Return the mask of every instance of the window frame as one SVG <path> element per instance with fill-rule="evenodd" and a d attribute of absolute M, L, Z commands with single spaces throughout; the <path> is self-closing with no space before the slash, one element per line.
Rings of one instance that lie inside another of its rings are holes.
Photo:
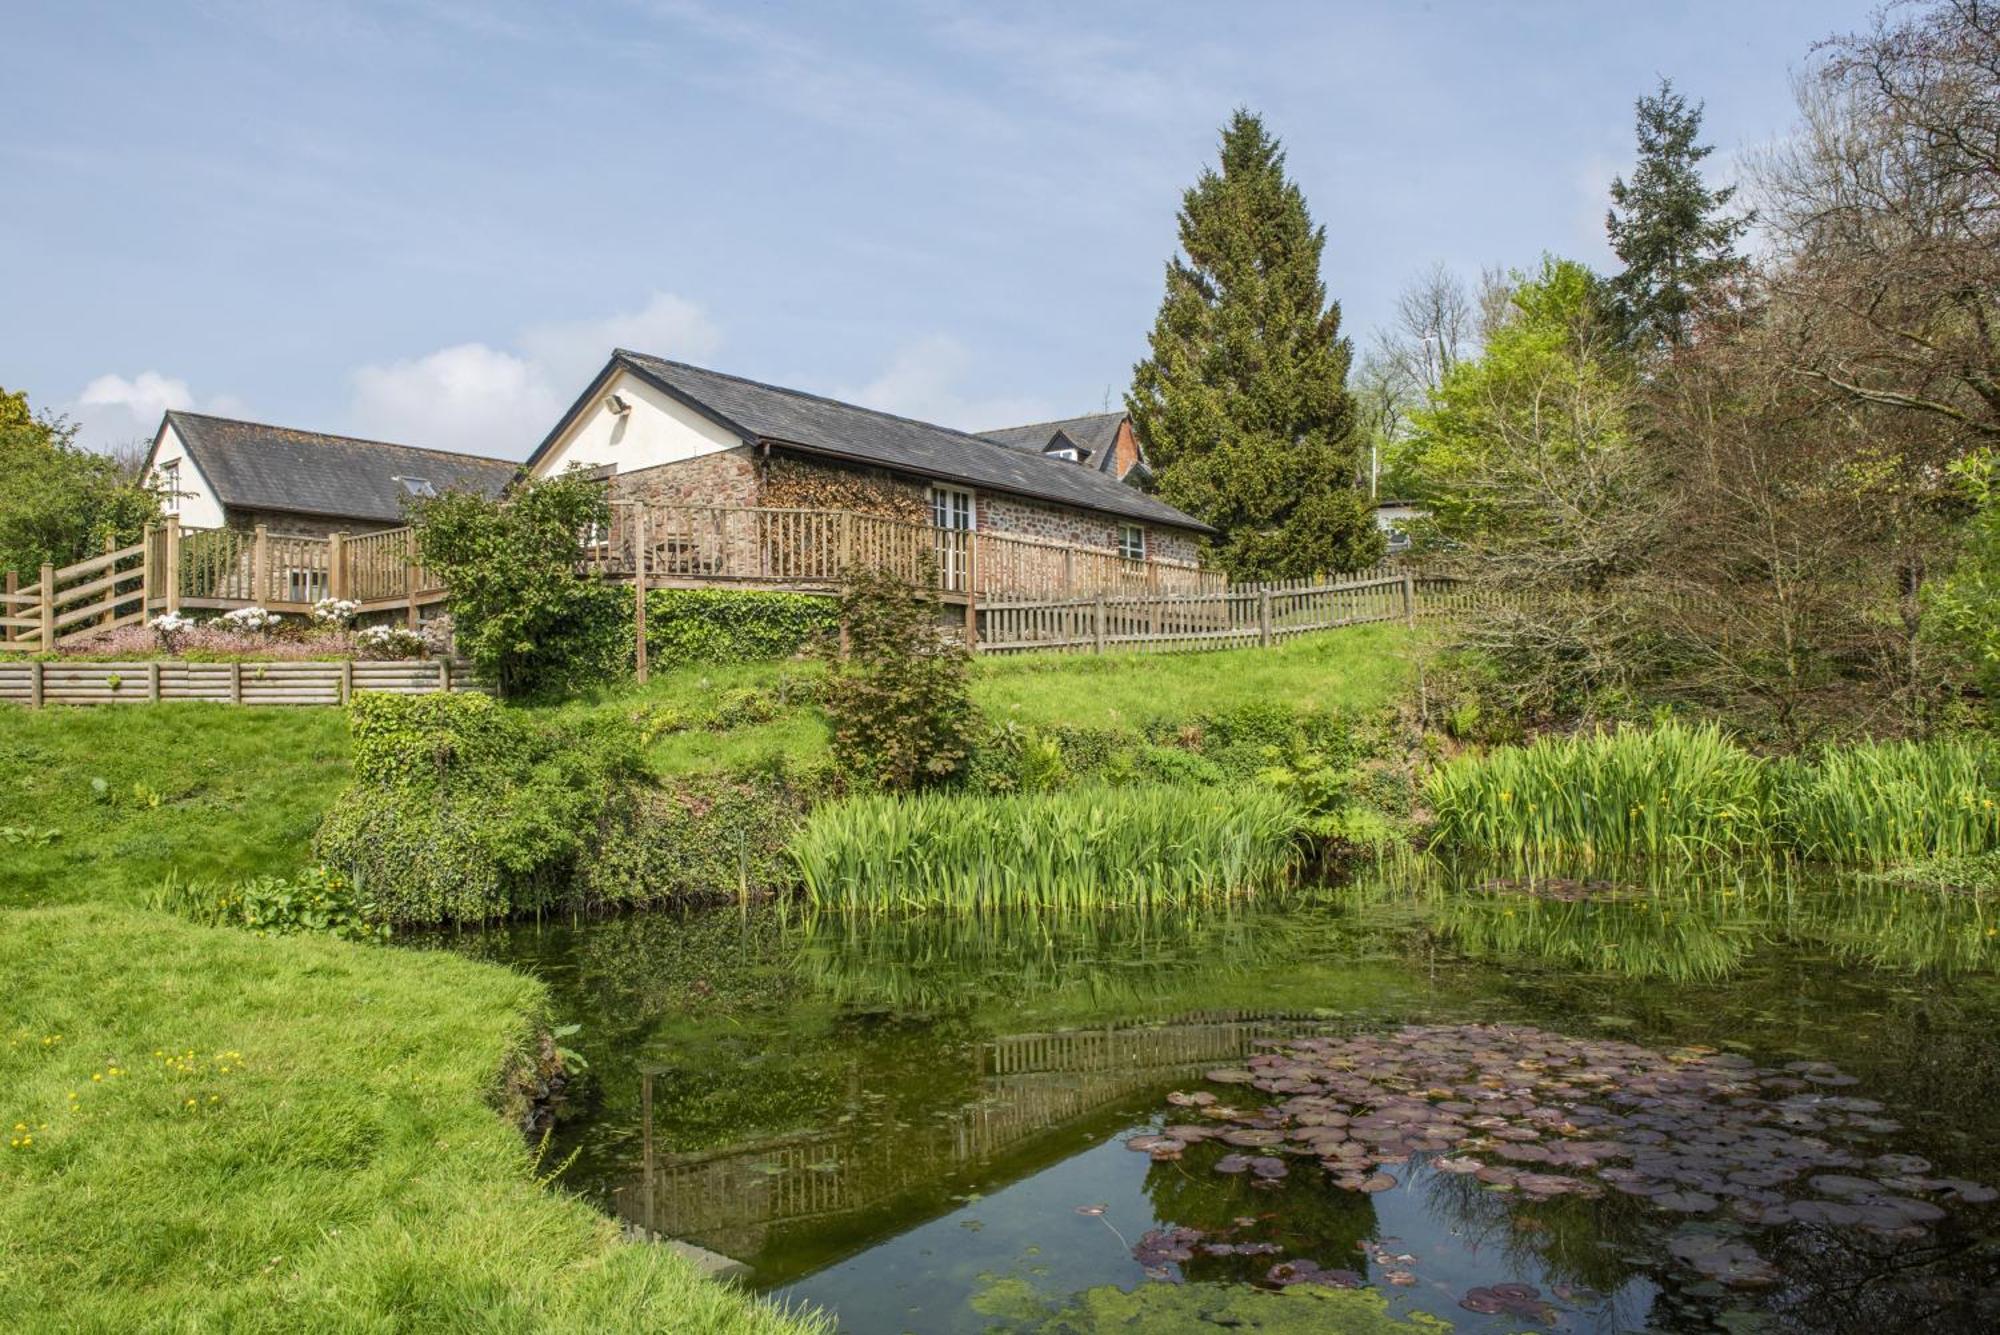
<path fill-rule="evenodd" d="M 181 500 L 179 477 L 180 459 L 174 458 L 160 462 L 156 469 L 157 476 L 156 489 L 159 495 L 162 515 L 179 516 Z"/>
<path fill-rule="evenodd" d="M 928 490 L 932 527 L 949 532 L 976 532 L 978 527 L 977 495 L 970 489 L 933 482 Z M 944 522 L 948 519 L 962 519 L 964 523 Z"/>
<path fill-rule="evenodd" d="M 1144 525 L 1138 524 L 1121 524 L 1119 535 L 1119 552 L 1121 559 L 1139 562 L 1143 562 L 1149 559 L 1149 536 Z M 1136 544 L 1133 540 L 1136 535 Z"/>

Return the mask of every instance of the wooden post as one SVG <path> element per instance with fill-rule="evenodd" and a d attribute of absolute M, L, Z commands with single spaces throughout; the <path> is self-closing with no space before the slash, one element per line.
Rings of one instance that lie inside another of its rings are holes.
<path fill-rule="evenodd" d="M 450 663 L 448 657 L 440 657 L 436 661 L 438 672 L 438 691 L 447 695 L 451 693 L 451 680 Z"/>
<path fill-rule="evenodd" d="M 17 572 L 10 569 L 5 574 L 4 586 L 6 594 L 10 595 L 5 605 L 4 616 L 10 619 L 19 614 L 18 606 L 11 597 L 19 592 L 19 578 Z M 0 640 L 9 641 L 16 639 L 16 629 L 11 623 L 0 628 Z"/>
<path fill-rule="evenodd" d="M 634 576 L 635 678 L 642 684 L 648 680 L 647 624 L 648 570 L 647 549 L 647 514 L 643 505 L 632 508 L 632 536 L 634 552 Z"/>
<path fill-rule="evenodd" d="M 243 700 L 243 679 L 242 669 L 243 665 L 241 659 L 233 659 L 231 663 L 231 702 L 240 705 Z"/>
<path fill-rule="evenodd" d="M 51 652 L 56 648 L 54 567 L 52 563 L 42 563 L 39 584 L 39 649 L 43 652 Z"/>
<path fill-rule="evenodd" d="M 270 580 L 268 531 L 266 525 L 260 523 L 254 526 L 252 551 L 250 600 L 253 605 L 262 606 L 265 602 Z"/>
<path fill-rule="evenodd" d="M 1062 549 L 1063 563 L 1063 592 L 1066 597 L 1074 593 L 1074 549 L 1066 546 Z"/>
<path fill-rule="evenodd" d="M 1093 637 L 1094 653 L 1103 654 L 1105 647 L 1105 596 L 1100 592 L 1094 597 L 1093 612 Z"/>
<path fill-rule="evenodd" d="M 165 569 L 161 576 L 164 580 L 166 609 L 170 613 L 179 611 L 181 592 L 181 538 L 180 521 L 178 515 L 169 515 L 166 520 L 165 545 Z"/>
<path fill-rule="evenodd" d="M 328 597 L 336 600 L 346 598 L 350 582 L 346 565 L 347 558 L 346 547 L 347 532 L 339 531 L 330 535 L 328 550 Z"/>
<path fill-rule="evenodd" d="M 977 632 L 977 590 L 979 567 L 976 532 L 966 531 L 965 536 L 966 569 L 965 574 L 965 610 L 964 637 L 968 650 L 976 650 L 978 641 Z"/>
<path fill-rule="evenodd" d="M 155 659 L 148 662 L 149 696 L 150 700 L 156 703 L 162 699 L 161 666 L 159 660 Z"/>
<path fill-rule="evenodd" d="M 44 703 L 45 686 L 44 679 L 44 662 L 38 658 L 30 662 L 30 707 L 41 708 Z"/>
<path fill-rule="evenodd" d="M 104 609 L 97 619 L 100 626 L 108 623 L 115 618 L 118 602 L 115 565 L 107 565 L 104 576 L 114 581 L 106 591 Z M 104 555 L 108 556 L 117 550 L 116 535 L 107 531 L 104 542 Z"/>
<path fill-rule="evenodd" d="M 344 706 L 351 702 L 353 694 L 353 658 L 341 659 L 341 675 L 339 687 L 340 703 Z"/>
<path fill-rule="evenodd" d="M 406 623 L 409 629 L 416 630 L 419 624 L 417 578 L 417 555 L 416 534 L 413 527 L 406 530 L 406 548 L 405 577 L 407 601 Z"/>
<path fill-rule="evenodd" d="M 1417 621 L 1413 572 L 1406 569 L 1401 574 L 1401 594 L 1404 617 L 1407 625 L 1414 628 Z"/>
<path fill-rule="evenodd" d="M 140 598 L 142 617 L 149 617 L 156 588 L 156 577 L 153 562 L 155 525 L 149 523 L 144 526 L 142 535 L 141 594 Z"/>
<path fill-rule="evenodd" d="M 1260 646 L 1269 647 L 1272 641 L 1271 593 L 1267 586 L 1260 588 L 1258 611 L 1259 641 Z"/>

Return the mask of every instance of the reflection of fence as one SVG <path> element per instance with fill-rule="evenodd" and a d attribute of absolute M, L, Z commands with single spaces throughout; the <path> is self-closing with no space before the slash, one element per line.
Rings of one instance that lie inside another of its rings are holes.
<path fill-rule="evenodd" d="M 1184 650 L 1273 645 L 1300 634 L 1344 626 L 1398 620 L 1413 624 L 1420 617 L 1441 615 L 1470 605 L 1471 592 L 1455 580 L 1409 570 L 1376 570 L 1316 581 L 1231 586 L 1217 591 L 987 603 L 980 611 L 979 649 L 986 652 L 1053 651 L 1101 652 L 1113 648 Z"/>
<path fill-rule="evenodd" d="M 1195 1016 L 1167 1024 L 1118 1026 L 1001 1038 L 979 1046 L 980 1095 L 949 1114 L 923 1123 L 806 1133 L 696 1154 L 656 1154 L 652 1121 L 652 1074 L 643 1077 L 643 1165 L 638 1179 L 615 1189 L 615 1209 L 622 1218 L 657 1236 L 689 1239 L 741 1260 L 758 1251 L 769 1228 L 858 1213 L 908 1191 L 938 1184 L 959 1170 L 983 1164 L 1049 1133 L 1216 1061 L 1241 1058 L 1266 1041 L 1325 1031 L 1326 1023 L 1305 1017 L 1226 1013 Z"/>

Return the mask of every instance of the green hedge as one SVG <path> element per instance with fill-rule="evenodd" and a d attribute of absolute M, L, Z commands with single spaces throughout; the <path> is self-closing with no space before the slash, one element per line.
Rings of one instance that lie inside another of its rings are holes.
<path fill-rule="evenodd" d="M 705 589 L 659 589 L 648 594 L 647 646 L 651 659 L 665 666 L 787 658 L 837 631 L 838 615 L 833 599 L 811 595 L 773 592 Z"/>

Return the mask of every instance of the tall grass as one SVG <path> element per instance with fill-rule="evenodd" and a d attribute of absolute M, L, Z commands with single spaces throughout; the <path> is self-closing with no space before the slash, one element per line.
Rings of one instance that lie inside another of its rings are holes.
<path fill-rule="evenodd" d="M 1866 744 L 1828 750 L 1811 763 L 1783 765 L 1776 793 L 1782 834 L 1787 844 L 1809 860 L 1837 863 L 1872 864 L 1975 855 L 2000 847 L 2000 748 L 1984 740 L 1956 739 Z"/>
<path fill-rule="evenodd" d="M 1082 788 L 1044 795 L 861 797 L 814 811 L 791 847 L 810 903 L 839 910 L 944 909 L 971 912 L 1035 909 L 1090 911 L 1118 907 L 1171 908 L 1252 891 L 1286 881 L 1298 863 L 1299 811 L 1281 794 L 1259 789 L 1241 791 L 1163 788 Z"/>
<path fill-rule="evenodd" d="M 1764 759 L 1741 748 L 1716 727 L 1669 723 L 1650 730 L 1634 728 L 1557 738 L 1456 759 L 1434 772 L 1426 784 L 1438 845 L 1498 855 L 1528 864 L 1584 859 L 1698 860 L 1758 854 L 1843 865 L 1882 865 L 1922 858 L 1971 855 L 2000 847 L 2000 746 L 1973 738 L 1832 747 L 1809 757 Z"/>
<path fill-rule="evenodd" d="M 1649 731 L 1635 728 L 1549 739 L 1454 760 L 1433 773 L 1425 786 L 1440 843 L 1530 861 L 1578 858 L 1692 858 L 1753 852 L 1769 844 L 1771 777 L 1764 762 L 1735 746 L 1717 727 L 1670 724 Z"/>

